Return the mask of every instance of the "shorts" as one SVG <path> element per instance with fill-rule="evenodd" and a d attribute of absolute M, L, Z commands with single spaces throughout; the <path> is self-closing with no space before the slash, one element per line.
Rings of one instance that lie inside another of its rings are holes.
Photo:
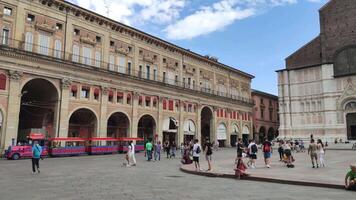
<path fill-rule="evenodd" d="M 211 155 L 207 155 L 205 156 L 207 161 L 211 161 L 212 160 L 212 156 Z"/>
<path fill-rule="evenodd" d="M 314 158 L 316 161 L 318 157 L 317 154 L 317 153 L 311 153 L 310 156 L 312 160 Z"/>
<path fill-rule="evenodd" d="M 200 163 L 199 162 L 199 157 L 197 157 L 193 156 L 193 161 Z"/>
<path fill-rule="evenodd" d="M 286 149 L 285 151 L 284 149 L 284 153 L 287 157 L 291 156 L 291 150 L 290 149 Z"/>
<path fill-rule="evenodd" d="M 271 152 L 264 152 L 264 158 L 270 158 L 271 156 Z"/>
<path fill-rule="evenodd" d="M 257 155 L 255 154 L 250 154 L 250 158 L 253 159 L 257 160 L 255 159 L 257 159 Z"/>

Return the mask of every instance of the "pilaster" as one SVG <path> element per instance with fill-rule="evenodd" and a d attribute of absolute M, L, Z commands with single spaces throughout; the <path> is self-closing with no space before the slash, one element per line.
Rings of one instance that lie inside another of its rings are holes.
<path fill-rule="evenodd" d="M 131 132 L 130 137 L 137 137 L 138 133 L 138 121 L 139 123 L 138 114 L 138 107 L 139 93 L 135 92 L 133 94 L 132 112 L 131 125 Z"/>
<path fill-rule="evenodd" d="M 70 89 L 72 82 L 70 79 L 63 78 L 61 82 L 61 89 L 60 104 L 59 125 L 59 129 L 57 133 L 56 137 L 61 137 L 65 138 L 68 137 L 68 128 L 70 116 L 68 115 L 69 113 L 69 109 Z"/>
<path fill-rule="evenodd" d="M 97 137 L 107 137 L 107 113 L 108 95 L 108 90 L 109 90 L 107 86 L 102 86 L 101 89 L 101 96 L 100 111 L 100 115 L 98 121 L 99 119 L 99 129 L 98 127 L 99 133 L 97 133 Z"/>

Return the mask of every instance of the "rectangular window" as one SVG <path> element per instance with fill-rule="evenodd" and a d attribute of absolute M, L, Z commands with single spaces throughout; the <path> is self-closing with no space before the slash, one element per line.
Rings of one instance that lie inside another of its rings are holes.
<path fill-rule="evenodd" d="M 55 44 L 54 55 L 56 58 L 61 58 L 61 47 L 62 49 L 61 45 L 62 45 L 60 40 L 55 40 Z"/>
<path fill-rule="evenodd" d="M 113 92 L 114 91 L 110 90 L 108 96 L 108 101 L 112 103 L 113 103 Z"/>
<path fill-rule="evenodd" d="M 261 119 L 264 119 L 264 109 L 260 109 L 261 111 L 260 115 L 261 113 Z"/>
<path fill-rule="evenodd" d="M 12 14 L 12 8 L 6 7 L 4 7 L 3 12 L 4 15 L 11 16 Z"/>
<path fill-rule="evenodd" d="M 131 72 L 132 68 L 131 70 L 132 66 L 132 63 L 130 62 L 128 62 L 127 70 L 127 74 L 130 75 L 131 75 Z"/>
<path fill-rule="evenodd" d="M 185 86 L 186 88 L 186 78 L 184 76 L 182 81 L 183 83 L 182 82 L 184 88 Z"/>
<path fill-rule="evenodd" d="M 150 97 L 146 97 L 145 101 L 146 103 L 145 102 L 146 106 L 146 107 L 150 107 L 150 102 L 151 98 Z"/>
<path fill-rule="evenodd" d="M 173 111 L 174 107 L 174 101 L 173 100 L 169 100 L 168 105 L 168 110 Z"/>
<path fill-rule="evenodd" d="M 9 35 L 10 31 L 7 29 L 3 29 L 2 34 L 2 44 L 5 45 L 9 45 Z"/>
<path fill-rule="evenodd" d="M 175 85 L 178 85 L 178 75 L 175 75 L 175 77 L 174 81 Z"/>
<path fill-rule="evenodd" d="M 35 20 L 35 16 L 31 14 L 28 14 L 27 19 L 28 22 L 34 22 Z"/>
<path fill-rule="evenodd" d="M 153 73 L 153 77 L 154 81 L 157 81 L 157 67 L 154 67 Z"/>
<path fill-rule="evenodd" d="M 49 53 L 49 38 L 50 40 L 49 36 L 45 35 L 39 34 L 39 47 L 38 52 L 39 54 L 48 55 Z"/>
<path fill-rule="evenodd" d="M 142 70 L 142 65 L 139 65 L 138 77 L 141 78 L 142 78 L 142 72 L 143 68 Z"/>
<path fill-rule="evenodd" d="M 146 68 L 146 79 L 150 79 L 150 66 L 147 65 Z"/>
<path fill-rule="evenodd" d="M 115 57 L 112 55 L 110 55 L 109 60 L 109 70 L 114 71 L 115 63 Z"/>
<path fill-rule="evenodd" d="M 162 82 L 164 82 L 165 84 L 166 80 L 166 72 L 163 72 Z"/>
<path fill-rule="evenodd" d="M 60 23 L 56 23 L 56 30 L 62 30 L 63 29 L 63 25 Z"/>
<path fill-rule="evenodd" d="M 101 64 L 101 53 L 98 51 L 96 51 L 95 54 L 95 66 L 99 68 Z"/>
<path fill-rule="evenodd" d="M 29 51 L 32 52 L 33 48 L 33 34 L 31 32 L 27 32 L 25 35 L 25 51 Z"/>
<path fill-rule="evenodd" d="M 123 104 L 123 98 L 124 96 L 122 92 L 117 92 L 117 103 L 119 103 Z"/>
<path fill-rule="evenodd" d="M 269 112 L 269 116 L 271 122 L 273 119 L 273 111 L 271 110 Z"/>
<path fill-rule="evenodd" d="M 122 56 L 121 57 L 120 55 L 119 60 L 118 72 L 122 73 L 126 73 L 126 58 Z"/>
<path fill-rule="evenodd" d="M 90 91 L 90 89 L 85 87 L 82 87 L 81 92 L 81 98 L 84 98 L 89 99 Z"/>
<path fill-rule="evenodd" d="M 79 62 L 79 46 L 77 45 L 73 45 L 72 60 L 74 62 Z"/>
<path fill-rule="evenodd" d="M 192 85 L 191 89 L 195 89 L 195 80 L 192 81 Z"/>
<path fill-rule="evenodd" d="M 86 65 L 91 65 L 91 56 L 92 52 L 91 48 L 85 47 L 83 47 L 83 58 L 82 63 Z"/>
<path fill-rule="evenodd" d="M 187 82 L 188 88 L 191 88 L 191 78 L 190 77 L 186 80 L 189 80 Z"/>

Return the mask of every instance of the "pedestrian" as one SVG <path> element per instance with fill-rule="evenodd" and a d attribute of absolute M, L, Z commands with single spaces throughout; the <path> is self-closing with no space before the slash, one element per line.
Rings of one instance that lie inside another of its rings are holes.
<path fill-rule="evenodd" d="M 319 161 L 320 167 L 325 167 L 325 148 L 323 143 L 321 139 L 318 139 L 317 142 L 317 147 L 318 151 L 317 152 L 317 156 Z"/>
<path fill-rule="evenodd" d="M 272 152 L 272 145 L 270 141 L 269 142 L 267 137 L 266 136 L 265 140 L 262 145 L 262 149 L 264 154 L 264 158 L 265 164 L 267 168 L 270 168 L 270 160 Z"/>
<path fill-rule="evenodd" d="M 160 161 L 161 154 L 161 150 L 162 146 L 161 148 L 161 143 L 162 142 L 158 141 L 155 146 L 154 151 L 154 158 L 156 162 L 158 158 L 158 161 Z"/>
<path fill-rule="evenodd" d="M 279 144 L 278 151 L 280 159 L 279 161 L 283 161 L 283 147 L 282 146 L 284 142 L 282 141 L 284 140 L 281 140 L 277 143 Z"/>
<path fill-rule="evenodd" d="M 304 141 L 302 140 L 300 140 L 300 146 L 301 152 L 305 152 L 305 150 Z"/>
<path fill-rule="evenodd" d="M 167 139 L 164 144 L 164 149 L 166 153 L 167 157 L 167 160 L 170 156 L 170 151 L 169 142 Z"/>
<path fill-rule="evenodd" d="M 242 140 L 243 139 L 239 138 L 237 144 L 237 156 L 239 156 L 239 154 L 242 158 L 242 154 L 244 150 L 244 146 L 243 145 Z"/>
<path fill-rule="evenodd" d="M 257 156 L 258 148 L 254 140 L 251 140 L 250 144 L 248 146 L 248 150 L 250 159 L 248 163 L 250 163 L 251 168 L 254 168 L 252 169 L 256 168 L 256 164 L 255 163 L 257 159 Z"/>
<path fill-rule="evenodd" d="M 130 159 L 132 162 L 131 166 L 132 164 L 132 166 L 136 166 L 135 151 L 135 146 L 133 142 L 134 141 L 130 141 L 129 145 L 131 150 L 130 155 Z"/>
<path fill-rule="evenodd" d="M 207 140 L 205 146 L 205 156 L 208 163 L 208 167 L 207 171 L 211 171 L 212 170 L 211 165 L 213 151 L 212 153 L 212 145 L 209 140 Z"/>
<path fill-rule="evenodd" d="M 345 188 L 348 190 L 352 189 L 356 189 L 356 164 L 351 164 L 350 166 L 351 170 L 346 174 L 345 179 Z"/>
<path fill-rule="evenodd" d="M 294 159 L 292 155 L 292 151 L 291 148 L 290 143 L 291 142 L 288 141 L 284 142 L 282 146 L 283 150 L 283 159 L 286 164 L 286 165 L 288 168 L 292 168 L 295 166 L 292 164 L 294 161 Z"/>
<path fill-rule="evenodd" d="M 242 158 L 242 155 L 238 155 L 235 161 L 236 167 L 234 170 L 237 177 L 239 179 L 248 175 L 246 171 L 247 169 L 247 167 Z"/>
<path fill-rule="evenodd" d="M 181 159 L 183 159 L 184 155 L 184 147 L 185 149 L 184 143 L 181 143 L 180 148 Z"/>
<path fill-rule="evenodd" d="M 40 157 L 41 159 L 42 148 L 38 143 L 38 141 L 34 141 L 34 143 L 32 147 L 32 174 L 35 174 L 36 173 L 36 169 L 37 169 L 37 173 L 40 173 L 39 163 Z"/>
<path fill-rule="evenodd" d="M 171 157 L 175 158 L 176 151 L 177 147 L 175 141 L 172 141 L 170 145 L 170 158 L 173 158 Z"/>
<path fill-rule="evenodd" d="M 318 169 L 319 166 L 317 160 L 318 160 L 317 157 L 317 145 L 315 143 L 314 139 L 311 139 L 308 150 L 308 155 L 310 155 L 311 160 L 312 164 L 312 168 L 315 168 L 315 163 Z"/>
<path fill-rule="evenodd" d="M 199 158 L 201 150 L 201 146 L 198 143 L 198 139 L 196 139 L 194 140 L 193 151 L 193 160 L 195 165 L 196 171 L 201 171 L 200 165 L 199 162 Z"/>
<path fill-rule="evenodd" d="M 152 150 L 153 146 L 150 140 L 146 143 L 146 146 L 144 147 L 146 147 L 147 161 L 151 161 L 152 157 Z"/>

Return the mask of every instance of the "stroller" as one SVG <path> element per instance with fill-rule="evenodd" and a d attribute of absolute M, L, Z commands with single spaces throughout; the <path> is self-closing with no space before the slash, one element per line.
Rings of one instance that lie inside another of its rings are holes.
<path fill-rule="evenodd" d="M 295 161 L 295 160 L 291 153 L 291 150 L 285 150 L 283 156 L 283 160 L 282 160 L 286 165 L 289 168 L 293 168 L 296 166 L 293 164 Z"/>
<path fill-rule="evenodd" d="M 186 149 L 184 149 L 184 154 L 182 159 L 181 160 L 182 164 L 192 164 L 193 162 L 191 158 L 190 157 L 190 149 L 188 148 Z"/>

